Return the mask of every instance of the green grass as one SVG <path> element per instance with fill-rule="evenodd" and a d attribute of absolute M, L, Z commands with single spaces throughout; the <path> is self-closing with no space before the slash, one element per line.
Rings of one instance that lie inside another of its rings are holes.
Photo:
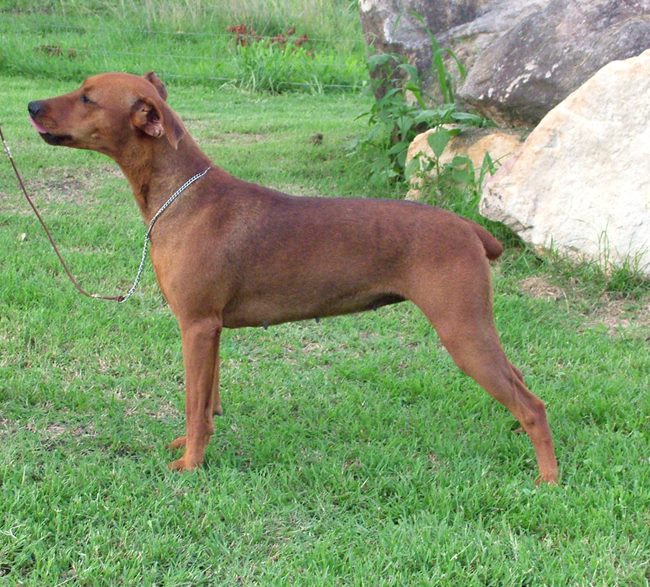
<path fill-rule="evenodd" d="M 128 71 L 134 73 L 154 70 L 168 79 L 176 78 L 216 86 L 228 84 L 255 90 L 275 92 L 298 91 L 316 92 L 357 90 L 366 78 L 365 51 L 355 4 L 346 1 L 330 2 L 263 2 L 259 0 L 210 2 L 199 0 L 188 0 L 182 3 L 165 0 L 138 2 L 123 1 L 114 3 L 69 1 L 45 2 L 34 8 L 33 3 L 13 0 L 2 4 L 0 11 L 0 71 L 18 75 L 45 76 L 75 81 L 98 71 Z M 264 38 L 243 48 L 236 45 L 234 35 L 226 30 L 228 26 L 244 24 Z M 291 28 L 296 27 L 292 39 L 307 33 L 309 41 L 298 49 L 290 43 L 283 49 L 268 39 Z"/>
<path fill-rule="evenodd" d="M 560 487 L 534 487 L 536 472 L 532 447 L 508 413 L 456 369 L 424 318 L 407 303 L 360 315 L 261 329 L 228 330 L 222 342 L 222 392 L 225 414 L 218 422 L 203 469 L 185 476 L 166 471 L 172 456 L 163 446 L 183 431 L 182 362 L 178 329 L 148 270 L 139 293 L 124 306 L 81 299 L 70 286 L 21 195 L 5 159 L 0 164 L 0 585 L 536 585 L 648 585 L 650 550 L 650 327 L 638 318 L 648 301 L 647 287 L 624 301 L 632 325 L 608 329 L 587 312 L 606 309 L 606 284 L 578 287 L 590 275 L 543 263 L 524 249 L 509 248 L 494 271 L 496 319 L 508 356 L 524 371 L 531 389 L 546 401 L 562 472 Z M 353 119 L 369 105 L 356 95 L 258 95 L 171 83 L 170 102 L 214 161 L 241 177 L 295 193 L 331 195 L 391 195 L 368 191 L 363 162 L 346 155 L 345 146 L 365 125 Z M 126 184 L 109 161 L 99 155 L 44 145 L 26 121 L 26 102 L 70 90 L 70 83 L 1 75 L 0 121 L 23 173 L 75 273 L 89 290 L 110 293 L 127 289 L 137 264 L 144 228 Z M 557 302 L 524 294 L 521 282 L 533 276 L 547 279 L 567 291 Z M 314 133 L 323 133 L 323 145 L 309 142 Z"/>

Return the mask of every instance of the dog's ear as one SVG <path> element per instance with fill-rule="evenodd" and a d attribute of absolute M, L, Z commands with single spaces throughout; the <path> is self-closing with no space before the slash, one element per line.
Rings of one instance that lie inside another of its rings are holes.
<path fill-rule="evenodd" d="M 177 149 L 179 142 L 186 132 L 179 118 L 164 101 L 148 97 L 141 97 L 134 103 L 131 113 L 131 120 L 133 125 L 141 131 L 150 136 L 158 139 L 164 135 L 174 149 Z"/>
<path fill-rule="evenodd" d="M 156 89 L 163 100 L 167 101 L 168 94 L 166 88 L 164 84 L 157 76 L 154 71 L 150 71 L 143 76 L 146 80 L 150 82 Z"/>

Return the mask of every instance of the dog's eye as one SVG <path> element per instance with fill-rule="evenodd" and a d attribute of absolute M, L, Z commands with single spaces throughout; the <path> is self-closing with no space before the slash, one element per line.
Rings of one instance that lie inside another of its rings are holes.
<path fill-rule="evenodd" d="M 80 100 L 81 98 L 81 102 L 86 104 L 91 103 L 92 103 L 92 101 L 86 94 L 82 94 Z"/>

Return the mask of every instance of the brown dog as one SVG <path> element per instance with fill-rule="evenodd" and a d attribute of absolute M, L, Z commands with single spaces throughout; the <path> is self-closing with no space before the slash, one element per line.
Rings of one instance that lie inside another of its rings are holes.
<path fill-rule="evenodd" d="M 185 447 L 184 456 L 170 464 L 171 469 L 191 470 L 203 462 L 205 448 L 213 432 L 213 415 L 221 413 L 218 352 L 222 328 L 258 326 L 361 311 L 410 299 L 424 312 L 457 365 L 514 414 L 534 444 L 541 481 L 556 482 L 558 470 L 543 402 L 526 388 L 521 373 L 507 359 L 500 345 L 492 314 L 489 259 L 496 259 L 503 252 L 500 243 L 479 225 L 442 210 L 420 204 L 396 201 L 294 197 L 234 178 L 209 162 L 166 101 L 166 88 L 152 72 L 143 77 L 110 72 L 88 78 L 79 89 L 62 96 L 28 104 L 33 124 L 47 143 L 98 151 L 114 159 L 127 177 L 144 220 L 148 223 L 167 198 L 190 177 L 210 167 L 210 171 L 195 183 L 162 215 L 152 235 L 151 256 L 159 286 L 180 324 L 186 380 L 186 435 L 173 441 L 170 447 Z"/>

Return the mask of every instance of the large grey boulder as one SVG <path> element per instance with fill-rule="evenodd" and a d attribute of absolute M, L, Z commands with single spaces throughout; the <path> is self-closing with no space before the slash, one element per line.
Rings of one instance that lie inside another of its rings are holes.
<path fill-rule="evenodd" d="M 493 0 L 488 2 L 482 2 L 472 19 L 448 29 L 440 31 L 436 36 L 438 42 L 441 47 L 451 49 L 469 73 L 482 53 L 508 31 L 529 16 L 540 11 L 548 5 L 551 0 Z"/>
<path fill-rule="evenodd" d="M 441 47 L 453 50 L 467 69 L 471 68 L 480 53 L 490 44 L 523 18 L 547 5 L 550 0 L 467 0 L 460 2 L 452 0 L 361 0 L 359 4 L 362 27 L 367 44 L 377 53 L 396 53 L 404 57 L 417 68 L 426 91 L 436 98 L 437 84 L 432 72 L 432 46 L 427 27 Z M 459 79 L 458 70 L 452 60 L 446 57 L 446 64 L 458 86 Z M 422 22 L 412 14 L 420 14 L 426 23 L 426 29 Z"/>
<path fill-rule="evenodd" d="M 476 60 L 460 90 L 460 98 L 500 124 L 516 126 L 534 126 L 549 111 L 602 67 L 611 61 L 635 56 L 650 47 L 650 0 L 553 0 L 543 9 L 533 12 L 488 46 Z"/>
<path fill-rule="evenodd" d="M 482 215 L 506 224 L 537 249 L 550 248 L 607 264 L 631 262 L 650 277 L 650 49 L 638 57 L 609 63 L 549 113 L 528 137 L 517 156 L 507 162 L 484 186 L 480 209 Z"/>

